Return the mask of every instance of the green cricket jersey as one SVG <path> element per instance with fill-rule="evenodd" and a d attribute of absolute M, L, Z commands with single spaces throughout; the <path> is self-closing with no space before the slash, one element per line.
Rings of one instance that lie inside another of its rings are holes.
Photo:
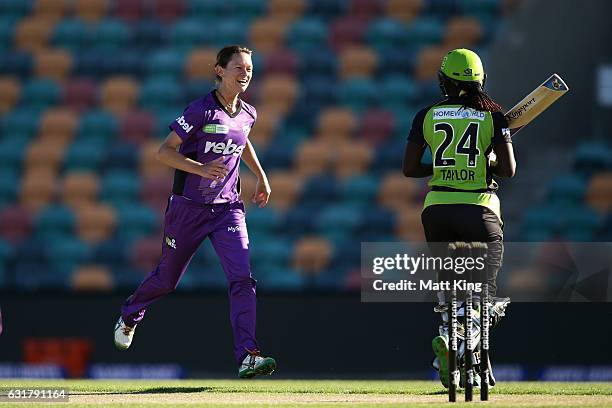
<path fill-rule="evenodd" d="M 487 158 L 494 144 L 511 142 L 507 121 L 501 112 L 486 112 L 464 107 L 456 98 L 450 98 L 439 103 L 421 110 L 414 118 L 408 141 L 422 145 L 426 144 L 431 148 L 433 165 L 433 175 L 429 183 L 431 189 L 426 198 L 424 207 L 436 204 L 472 204 L 486 206 L 496 213 L 501 220 L 500 202 L 495 192 L 498 187 L 492 176 Z"/>

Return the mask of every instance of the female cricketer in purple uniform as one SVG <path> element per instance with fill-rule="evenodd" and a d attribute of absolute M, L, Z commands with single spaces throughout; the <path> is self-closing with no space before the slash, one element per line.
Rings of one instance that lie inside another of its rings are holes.
<path fill-rule="evenodd" d="M 218 51 L 215 67 L 218 87 L 205 96 L 192 102 L 170 126 L 171 131 L 159 149 L 157 159 L 176 169 L 173 188 L 165 216 L 161 261 L 122 306 L 121 315 L 115 327 L 115 344 L 120 350 L 130 347 L 136 326 L 143 318 L 147 307 L 176 288 L 192 257 L 204 239 L 208 237 L 221 261 L 229 285 L 230 315 L 234 338 L 234 351 L 241 379 L 263 374 L 271 374 L 276 368 L 276 361 L 269 357 L 262 357 L 255 337 L 256 315 L 256 281 L 252 278 L 249 261 L 249 244 L 246 226 L 244 205 L 240 198 L 239 166 L 241 158 L 259 179 L 252 200 L 261 207 L 267 204 L 271 189 L 248 135 L 257 117 L 256 109 L 238 98 L 239 94 L 245 92 L 251 80 L 253 68 L 250 49 L 238 46 L 229 46 Z"/>

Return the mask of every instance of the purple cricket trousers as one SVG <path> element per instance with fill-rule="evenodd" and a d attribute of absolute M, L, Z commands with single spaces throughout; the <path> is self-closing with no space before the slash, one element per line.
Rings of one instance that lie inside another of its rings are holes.
<path fill-rule="evenodd" d="M 199 204 L 181 196 L 172 196 L 169 201 L 164 223 L 164 235 L 160 262 L 122 306 L 121 315 L 126 324 L 132 326 L 140 322 L 143 318 L 147 307 L 175 289 L 194 254 L 205 238 L 209 237 L 216 253 L 219 257 L 229 285 L 230 317 L 234 339 L 234 352 L 237 363 L 241 363 L 250 350 L 259 349 L 255 338 L 256 316 L 256 282 L 251 276 L 249 260 L 249 244 L 246 226 L 244 204 L 240 202 L 219 204 Z"/>

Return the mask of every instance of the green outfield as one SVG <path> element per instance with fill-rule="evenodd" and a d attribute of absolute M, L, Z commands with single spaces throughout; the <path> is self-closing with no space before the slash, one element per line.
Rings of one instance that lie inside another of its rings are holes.
<path fill-rule="evenodd" d="M 215 407 L 227 406 L 322 407 L 348 406 L 371 407 L 423 406 L 448 406 L 446 394 L 438 383 L 427 381 L 390 381 L 298 380 L 214 380 L 148 381 L 121 380 L 109 381 L 84 380 L 44 381 L 7 380 L 0 383 L 4 393 L 9 388 L 44 388 L 48 389 L 62 387 L 69 389 L 70 395 L 69 403 L 0 403 L 0 406 L 10 407 L 23 406 L 58 407 L 120 407 L 176 406 L 181 405 Z M 499 407 L 550 407 L 565 406 L 612 407 L 612 383 L 545 383 L 521 382 L 521 383 L 501 383 L 492 390 L 491 399 L 487 404 Z"/>

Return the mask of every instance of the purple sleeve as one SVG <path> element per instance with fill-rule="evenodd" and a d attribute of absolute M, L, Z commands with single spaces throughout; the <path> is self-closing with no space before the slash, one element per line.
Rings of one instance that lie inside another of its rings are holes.
<path fill-rule="evenodd" d="M 178 136 L 184 141 L 197 132 L 203 125 L 204 113 L 200 104 L 191 104 L 184 110 L 183 114 L 169 125 L 170 130 L 175 131 Z"/>

